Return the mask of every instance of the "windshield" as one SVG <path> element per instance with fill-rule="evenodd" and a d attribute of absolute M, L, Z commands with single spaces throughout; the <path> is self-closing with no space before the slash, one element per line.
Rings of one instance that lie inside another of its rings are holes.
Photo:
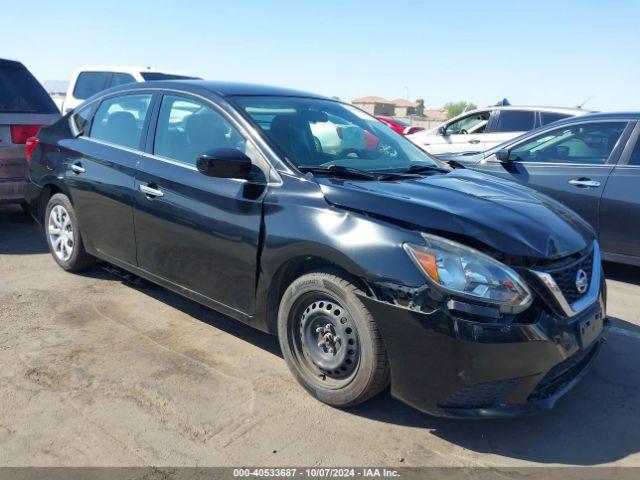
<path fill-rule="evenodd" d="M 424 166 L 432 166 L 447 169 L 446 164 L 432 157 L 418 148 L 402 136 L 394 132 L 375 118 L 350 105 L 330 100 L 293 97 L 276 97 L 253 96 L 249 97 L 237 97 L 233 99 L 239 106 L 288 160 L 297 166 L 327 167 L 333 165 L 368 171 L 401 171 L 415 165 Z"/>

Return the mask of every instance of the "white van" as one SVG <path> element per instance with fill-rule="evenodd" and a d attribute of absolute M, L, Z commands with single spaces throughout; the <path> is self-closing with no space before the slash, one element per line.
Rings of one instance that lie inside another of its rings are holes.
<path fill-rule="evenodd" d="M 103 90 L 122 84 L 158 80 L 164 80 L 198 78 L 177 74 L 172 72 L 159 70 L 146 67 L 108 66 L 88 66 L 78 68 L 74 73 L 61 109 L 63 115 L 72 110 L 86 99 Z"/>

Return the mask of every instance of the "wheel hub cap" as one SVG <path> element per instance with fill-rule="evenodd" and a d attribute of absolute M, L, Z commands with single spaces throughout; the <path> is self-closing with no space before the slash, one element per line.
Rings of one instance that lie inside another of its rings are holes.
<path fill-rule="evenodd" d="M 353 322 L 349 314 L 337 302 L 329 300 L 312 302 L 303 312 L 300 324 L 300 332 L 304 353 L 311 362 L 321 370 L 322 374 L 334 377 L 341 377 L 349 375 L 356 368 L 358 351 L 358 343 Z"/>
<path fill-rule="evenodd" d="M 50 212 L 48 224 L 48 233 L 52 250 L 56 257 L 63 261 L 67 261 L 71 256 L 73 252 L 74 244 L 73 226 L 69 215 L 66 209 L 61 205 L 56 205 Z"/>

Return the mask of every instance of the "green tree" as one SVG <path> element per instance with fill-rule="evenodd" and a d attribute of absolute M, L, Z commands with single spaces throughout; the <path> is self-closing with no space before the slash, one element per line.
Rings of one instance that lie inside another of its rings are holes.
<path fill-rule="evenodd" d="M 424 99 L 417 99 L 415 103 L 417 104 L 416 111 L 417 115 L 421 117 L 424 116 L 424 112 L 425 108 Z"/>
<path fill-rule="evenodd" d="M 445 104 L 444 108 L 446 112 L 447 118 L 448 120 L 466 111 L 472 110 L 478 108 L 474 103 L 465 101 L 459 101 L 457 102 L 449 102 Z"/>

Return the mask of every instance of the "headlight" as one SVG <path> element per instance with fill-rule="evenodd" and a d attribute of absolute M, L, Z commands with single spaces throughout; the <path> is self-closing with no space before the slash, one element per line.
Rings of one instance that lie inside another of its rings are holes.
<path fill-rule="evenodd" d="M 476 250 L 443 238 L 427 234 L 422 234 L 427 245 L 404 244 L 404 248 L 418 267 L 428 279 L 444 290 L 460 296 L 472 298 L 506 307 L 513 312 L 521 311 L 527 308 L 532 300 L 532 295 L 524 282 L 517 273 L 507 266 L 496 260 Z"/>

